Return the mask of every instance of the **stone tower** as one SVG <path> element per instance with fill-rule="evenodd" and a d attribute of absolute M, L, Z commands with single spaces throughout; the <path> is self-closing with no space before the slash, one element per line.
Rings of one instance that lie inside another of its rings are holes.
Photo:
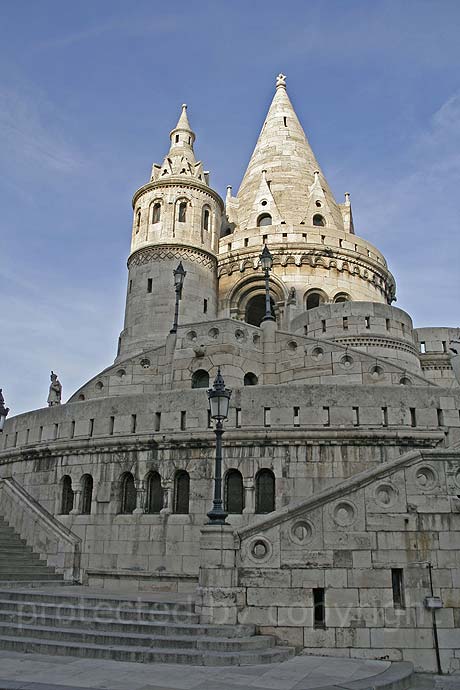
<path fill-rule="evenodd" d="M 119 340 L 118 358 L 163 344 L 172 325 L 175 299 L 173 272 L 181 260 L 186 273 L 183 294 L 180 306 L 180 322 L 205 321 L 217 317 L 217 255 L 223 208 L 223 200 L 209 185 L 209 173 L 204 171 L 202 163 L 195 160 L 194 147 L 195 135 L 190 126 L 187 115 L 187 106 L 183 105 L 179 121 L 170 134 L 170 149 L 161 165 L 154 164 L 149 182 L 136 191 L 133 198 L 133 221 L 131 251 L 128 260 L 128 283 L 124 327 Z"/>
<path fill-rule="evenodd" d="M 287 93 L 285 75 L 278 75 L 274 96 L 237 195 L 233 197 L 229 188 L 226 201 L 227 220 L 220 243 L 219 264 L 219 315 L 232 317 L 258 325 L 264 312 L 264 281 L 257 261 L 264 244 L 268 244 L 274 259 L 270 290 L 279 327 L 288 329 L 295 318 L 322 304 L 361 301 L 390 304 L 395 296 L 395 282 L 381 253 L 368 242 L 355 234 L 349 194 L 345 194 L 344 203 L 337 203 L 312 150 Z"/>

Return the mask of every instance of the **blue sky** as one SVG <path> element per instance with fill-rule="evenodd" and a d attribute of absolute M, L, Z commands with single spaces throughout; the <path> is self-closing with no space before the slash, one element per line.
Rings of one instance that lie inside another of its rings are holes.
<path fill-rule="evenodd" d="M 460 205 L 460 3 L 456 0 L 257 0 L 162 2 L 155 0 L 89 2 L 4 0 L 0 5 L 0 269 L 2 304 L 0 312 L 0 383 L 13 414 L 46 405 L 50 368 L 58 372 L 67 398 L 81 384 L 113 361 L 118 334 L 122 327 L 131 223 L 131 195 L 148 178 L 152 161 L 162 162 L 182 102 L 188 102 L 190 120 L 197 134 L 196 153 L 211 172 L 211 185 L 224 195 L 227 183 L 237 189 L 273 94 L 275 74 L 287 73 L 289 94 L 337 200 L 351 192 L 356 232 L 384 252 L 398 283 L 398 306 L 411 313 L 416 326 L 460 326 L 459 230 Z"/>

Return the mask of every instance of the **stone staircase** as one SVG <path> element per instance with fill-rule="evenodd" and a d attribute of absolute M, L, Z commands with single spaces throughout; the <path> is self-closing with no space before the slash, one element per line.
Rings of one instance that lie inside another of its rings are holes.
<path fill-rule="evenodd" d="M 76 593 L 36 590 L 0 589 L 0 649 L 52 655 L 62 655 L 150 663 L 157 662 L 198 665 L 250 665 L 284 661 L 295 653 L 294 648 L 277 646 L 274 637 L 255 634 L 255 625 L 201 625 L 192 601 L 165 601 L 160 598 L 144 597 L 131 598 L 82 593 L 80 588 L 75 587 Z"/>
<path fill-rule="evenodd" d="M 48 566 L 45 561 L 41 560 L 39 555 L 34 552 L 6 522 L 0 515 L 0 586 L 4 585 L 9 582 L 41 584 L 50 581 L 63 582 L 62 575 L 57 574 L 54 569 Z"/>

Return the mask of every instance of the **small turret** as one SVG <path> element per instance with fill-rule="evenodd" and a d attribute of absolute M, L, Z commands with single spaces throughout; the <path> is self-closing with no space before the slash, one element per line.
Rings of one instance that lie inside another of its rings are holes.
<path fill-rule="evenodd" d="M 171 274 L 181 260 L 187 274 L 181 305 L 180 322 L 192 322 L 216 318 L 217 302 L 217 252 L 224 203 L 219 195 L 209 187 L 209 173 L 204 171 L 202 163 L 196 160 L 194 150 L 195 135 L 188 120 L 187 107 L 184 103 L 177 125 L 170 133 L 170 148 L 161 165 L 153 164 L 150 181 L 136 192 L 133 198 L 134 215 L 130 256 L 128 260 L 129 277 L 124 329 L 120 337 L 119 356 L 163 344 L 172 324 L 175 297 Z"/>

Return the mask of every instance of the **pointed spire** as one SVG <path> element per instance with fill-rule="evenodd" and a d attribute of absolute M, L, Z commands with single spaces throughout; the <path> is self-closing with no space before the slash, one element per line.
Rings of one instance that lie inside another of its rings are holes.
<path fill-rule="evenodd" d="M 172 147 L 178 144 L 183 145 L 187 145 L 193 148 L 193 144 L 195 140 L 195 134 L 191 128 L 188 118 L 187 111 L 187 104 L 182 104 L 181 108 L 182 108 L 180 116 L 176 126 L 170 133 L 171 147 Z"/>
<path fill-rule="evenodd" d="M 240 225 L 245 227 L 258 211 L 256 198 L 265 169 L 266 179 L 281 216 L 286 223 L 299 224 L 305 217 L 310 206 L 312 187 L 320 186 L 324 192 L 331 215 L 331 223 L 342 228 L 342 216 L 307 139 L 287 93 L 285 75 L 279 74 L 276 80 L 276 90 L 249 164 L 237 195 L 239 206 L 238 216 Z"/>

